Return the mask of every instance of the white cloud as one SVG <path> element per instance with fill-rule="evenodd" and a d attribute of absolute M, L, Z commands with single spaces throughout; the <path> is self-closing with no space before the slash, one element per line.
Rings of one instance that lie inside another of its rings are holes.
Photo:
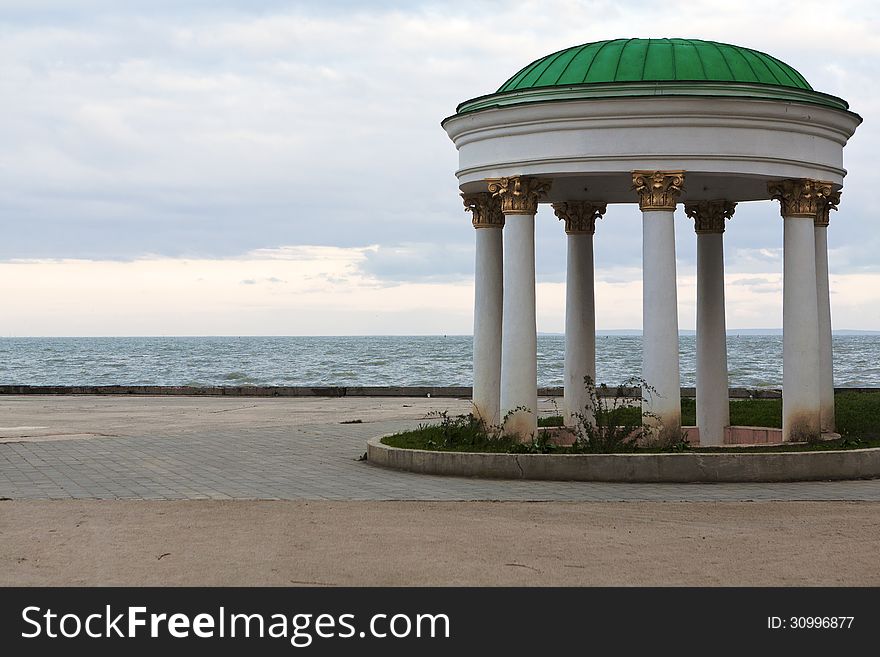
<path fill-rule="evenodd" d="M 404 283 L 392 289 L 362 273 L 360 267 L 371 248 L 355 249 L 299 246 L 251 253 L 236 259 L 174 259 L 155 257 L 129 261 L 65 260 L 8 261 L 0 264 L 0 295 L 4 300 L 3 335 L 273 335 L 389 333 L 389 326 L 398 326 L 398 333 L 468 333 L 473 295 L 471 282 L 439 285 Z"/>
<path fill-rule="evenodd" d="M 456 152 L 438 124 L 462 100 L 490 92 L 532 59 L 579 42 L 622 36 L 690 36 L 734 42 L 771 53 L 797 67 L 818 89 L 846 97 L 867 119 L 847 148 L 848 175 L 843 202 L 830 231 L 832 270 L 841 274 L 835 297 L 836 325 L 878 329 L 870 312 L 847 314 L 857 301 L 846 286 L 879 270 L 880 234 L 873 219 L 873 160 L 880 145 L 879 90 L 873 82 L 880 48 L 878 16 L 871 3 L 781 2 L 676 1 L 669 3 L 590 1 L 405 3 L 324 3 L 307 7 L 281 2 L 134 1 L 87 0 L 81 3 L 5 1 L 0 46 L 0 94 L 4 99 L 4 120 L 0 124 L 0 258 L 32 258 L 27 279 L 4 285 L 4 332 L 268 332 L 366 331 L 469 332 L 472 230 L 458 198 L 455 178 Z M 631 209 L 610 208 L 597 233 L 598 297 L 603 328 L 633 327 L 640 323 L 637 220 Z M 781 271 L 781 225 L 777 209 L 766 204 L 742 204 L 726 235 L 728 274 L 775 279 Z M 561 275 L 564 270 L 564 242 L 556 221 L 540 217 L 538 235 L 542 330 L 561 330 Z M 733 285 L 729 290 L 731 326 L 776 326 L 778 290 L 772 285 Z M 691 320 L 692 241 L 680 230 L 682 325 Z M 183 273 L 182 258 L 199 269 L 207 295 L 197 293 L 196 278 L 176 287 L 163 272 Z M 120 276 L 150 310 L 141 312 L 120 288 L 105 289 L 100 278 Z M 311 313 L 269 315 L 293 294 Z M 67 299 L 54 297 L 59 282 L 63 284 Z"/>
<path fill-rule="evenodd" d="M 392 287 L 363 270 L 365 260 L 376 248 L 295 247 L 256 251 L 238 258 L 216 259 L 144 258 L 132 261 L 68 260 L 0 261 L 0 298 L 4 299 L 3 335 L 301 335 L 342 334 L 468 334 L 472 326 L 473 286 L 471 279 L 454 282 L 400 282 Z M 727 276 L 726 296 L 729 328 L 763 328 L 781 326 L 781 276 L 767 271 L 760 276 L 737 274 Z M 638 328 L 641 324 L 641 274 L 637 268 L 610 268 L 596 271 L 596 315 L 599 329 Z M 880 324 L 880 274 L 832 275 L 835 325 L 841 328 L 870 329 Z M 537 284 L 538 329 L 558 333 L 564 330 L 564 283 L 548 282 Z M 678 282 L 680 327 L 694 328 L 695 277 L 682 273 Z"/>

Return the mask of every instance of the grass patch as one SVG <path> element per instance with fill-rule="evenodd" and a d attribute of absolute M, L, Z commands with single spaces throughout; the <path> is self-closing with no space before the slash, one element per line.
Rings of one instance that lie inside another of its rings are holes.
<path fill-rule="evenodd" d="M 756 426 L 776 428 L 782 428 L 782 399 L 754 399 L 731 401 L 730 406 L 730 423 L 734 426 Z"/>
<path fill-rule="evenodd" d="M 862 392 L 844 391 L 835 395 L 835 410 L 837 430 L 843 437 L 859 438 L 865 440 L 872 440 L 880 438 L 880 392 Z"/>
<path fill-rule="evenodd" d="M 518 443 L 514 438 L 499 431 L 488 431 L 484 425 L 471 414 L 467 415 L 450 416 L 446 411 L 429 413 L 428 417 L 438 421 L 432 424 L 420 424 L 418 429 L 393 435 L 382 440 L 384 444 L 395 447 L 436 451 L 476 452 L 506 453 L 517 448 Z"/>
<path fill-rule="evenodd" d="M 730 423 L 735 426 L 754 426 L 782 428 L 782 406 L 781 399 L 749 399 L 730 401 Z M 854 406 L 877 406 L 877 417 L 871 425 L 880 428 L 880 400 L 869 401 L 865 403 L 864 397 L 870 396 L 870 393 L 840 393 L 836 399 L 836 405 Z M 682 422 L 683 426 L 696 426 L 696 401 L 692 398 L 683 398 L 681 402 Z M 641 412 L 639 405 L 621 407 L 618 412 L 621 421 L 627 424 L 639 424 Z M 539 418 L 538 427 L 553 427 L 562 426 L 563 417 L 557 415 Z M 855 397 L 855 399 L 842 402 L 842 396 Z M 866 410 L 861 407 L 857 410 Z"/>
<path fill-rule="evenodd" d="M 488 439 L 474 440 L 446 445 L 443 449 L 438 449 L 445 439 L 442 427 L 432 425 L 411 431 L 404 432 L 383 438 L 382 443 L 391 447 L 437 451 L 472 452 L 506 453 L 510 451 L 512 441 L 506 440 Z"/>
<path fill-rule="evenodd" d="M 502 453 L 515 452 L 568 452 L 566 448 L 548 446 L 545 436 L 540 436 L 535 444 L 521 445 L 509 436 L 488 433 L 470 416 L 448 417 L 445 413 L 437 414 L 439 424 L 423 424 L 416 430 L 404 432 L 383 438 L 383 444 L 401 448 L 446 451 Z M 818 451 L 880 447 L 880 390 L 868 392 L 842 391 L 835 396 L 836 425 L 842 439 L 805 445 L 691 448 L 696 452 L 743 452 Z M 733 426 L 756 426 L 782 428 L 782 399 L 749 399 L 730 401 L 730 421 Z M 618 408 L 620 423 L 637 424 L 641 421 L 641 408 L 637 405 Z M 691 426 L 696 425 L 696 404 L 694 399 L 682 399 L 682 425 Z M 560 415 L 538 418 L 538 426 L 544 428 L 562 426 L 563 419 Z M 671 450 L 663 449 L 638 448 L 640 453 L 658 453 Z"/>

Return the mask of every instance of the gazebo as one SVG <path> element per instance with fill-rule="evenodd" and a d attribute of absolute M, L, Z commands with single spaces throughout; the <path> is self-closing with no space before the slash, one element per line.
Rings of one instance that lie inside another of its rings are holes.
<path fill-rule="evenodd" d="M 831 324 L 826 236 L 830 210 L 837 208 L 844 176 L 843 149 L 862 119 L 840 98 L 815 91 L 797 70 L 769 55 L 747 48 L 696 39 L 618 39 L 584 44 L 547 55 L 520 70 L 492 94 L 465 101 L 441 123 L 459 151 L 458 180 L 466 208 L 472 212 L 476 236 L 473 400 L 476 413 L 487 423 L 497 425 L 506 417 L 505 429 L 528 441 L 537 428 L 537 342 L 535 296 L 535 217 L 539 202 L 550 202 L 567 235 L 564 406 L 566 424 L 586 405 L 584 377 L 595 379 L 594 236 L 596 221 L 611 203 L 638 203 L 642 213 L 643 325 L 642 378 L 655 392 L 642 401 L 659 438 L 680 435 L 681 421 L 674 215 L 679 202 L 693 222 L 697 243 L 697 424 L 701 445 L 721 445 L 729 422 L 729 407 L 724 290 L 723 232 L 739 201 L 778 199 L 783 223 L 783 440 L 806 440 L 834 430 Z"/>

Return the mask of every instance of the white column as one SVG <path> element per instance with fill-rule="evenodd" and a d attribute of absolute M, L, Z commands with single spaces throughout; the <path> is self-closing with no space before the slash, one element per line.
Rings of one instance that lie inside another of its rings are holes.
<path fill-rule="evenodd" d="M 816 249 L 814 224 L 817 211 L 822 198 L 822 182 L 798 179 L 769 184 L 770 196 L 781 201 L 784 233 L 783 256 L 783 440 L 788 441 L 802 441 L 818 438 L 820 431 L 819 339 L 819 323 L 817 298 Z"/>
<path fill-rule="evenodd" d="M 593 234 L 568 234 L 567 239 L 567 257 L 564 380 L 564 397 L 563 404 L 565 425 L 572 426 L 577 423 L 576 413 L 592 415 L 592 409 L 587 409 L 588 397 L 585 385 L 586 375 L 595 385 L 595 329 L 593 239 Z"/>
<path fill-rule="evenodd" d="M 820 426 L 823 431 L 835 432 L 834 384 L 833 367 L 832 331 L 828 261 L 827 233 L 831 209 L 836 209 L 840 196 L 839 192 L 834 192 L 818 213 L 814 225 L 818 317 L 819 325 L 819 376 L 820 398 Z"/>
<path fill-rule="evenodd" d="M 490 192 L 500 197 L 505 218 L 504 241 L 501 376 L 501 418 L 506 432 L 518 436 L 521 441 L 531 441 L 537 430 L 537 354 L 534 225 L 538 199 L 550 187 L 548 182 L 526 177 L 515 177 L 488 181 Z"/>
<path fill-rule="evenodd" d="M 819 345 L 815 258 L 815 238 L 812 217 L 784 216 L 783 329 L 783 430 L 784 440 L 805 440 L 818 434 L 820 429 L 819 414 Z"/>
<path fill-rule="evenodd" d="M 652 431 L 654 441 L 661 445 L 679 441 L 681 426 L 679 351 L 674 223 L 674 207 L 684 181 L 683 172 L 633 172 L 634 187 L 640 196 L 640 207 L 643 212 L 643 307 L 642 376 L 648 387 L 643 392 L 642 411 L 650 414 L 643 421 Z"/>
<path fill-rule="evenodd" d="M 502 231 L 504 220 L 499 201 L 487 193 L 463 195 L 465 207 L 473 213 L 476 245 L 473 356 L 473 398 L 474 414 L 490 427 L 500 425 L 501 337 L 502 333 L 503 267 Z"/>
<path fill-rule="evenodd" d="M 724 279 L 723 233 L 726 219 L 732 216 L 736 204 L 726 201 L 703 201 L 687 204 L 685 209 L 688 216 L 694 219 L 697 236 L 697 294 L 696 317 L 696 413 L 701 445 L 722 445 L 725 429 L 729 424 L 729 402 Z"/>
<path fill-rule="evenodd" d="M 503 307 L 501 382 L 501 408 L 502 418 L 516 409 L 520 409 L 508 417 L 505 427 L 507 431 L 529 440 L 537 429 L 537 348 L 534 239 L 534 215 L 505 215 L 504 248 L 505 252 L 503 280 L 505 290 Z"/>
<path fill-rule="evenodd" d="M 590 396 L 585 385 L 586 376 L 596 385 L 595 348 L 595 305 L 593 239 L 596 219 L 604 214 L 607 205 L 581 201 L 553 203 L 555 214 L 566 223 L 567 247 L 564 382 L 563 416 L 566 427 L 578 424 L 580 414 L 589 419 L 593 417 Z"/>

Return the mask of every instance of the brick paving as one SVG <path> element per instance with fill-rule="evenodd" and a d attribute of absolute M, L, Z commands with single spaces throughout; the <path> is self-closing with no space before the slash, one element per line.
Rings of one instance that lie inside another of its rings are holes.
<path fill-rule="evenodd" d="M 604 483 L 488 480 L 428 476 L 383 469 L 359 460 L 368 438 L 417 425 L 411 418 L 353 424 L 321 423 L 281 426 L 176 428 L 150 433 L 32 442 L 25 440 L 0 443 L 0 499 L 147 499 L 415 500 L 614 501 L 752 501 L 787 500 L 851 500 L 880 501 L 880 480 L 765 484 L 619 484 Z"/>

